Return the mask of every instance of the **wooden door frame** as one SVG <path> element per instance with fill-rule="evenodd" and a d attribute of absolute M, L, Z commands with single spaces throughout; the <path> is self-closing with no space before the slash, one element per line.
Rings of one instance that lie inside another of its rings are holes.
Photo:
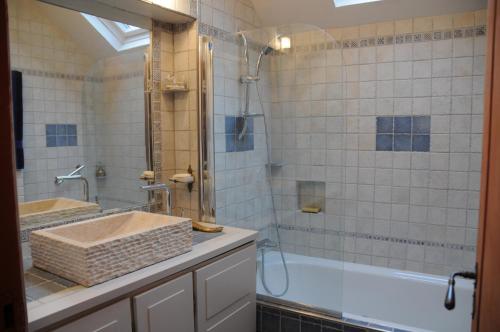
<path fill-rule="evenodd" d="M 2 253 L 2 273 L 0 273 L 0 331 L 23 331 L 27 329 L 26 309 L 20 236 L 18 215 L 15 170 L 14 149 L 11 102 L 11 88 L 10 84 L 11 76 L 9 54 L 9 42 L 8 21 L 7 0 L 0 0 L 0 112 L 0 172 L 1 176 L 0 195 L 2 201 L 0 211 L 0 253 Z"/>
<path fill-rule="evenodd" d="M 481 332 L 500 331 L 500 285 L 497 280 L 500 275 L 500 150 L 500 3 L 496 0 L 488 0 L 488 36 L 485 81 L 483 148 L 481 183 L 478 243 L 477 248 L 477 287 L 474 308 L 475 314 L 472 325 L 472 330 Z"/>

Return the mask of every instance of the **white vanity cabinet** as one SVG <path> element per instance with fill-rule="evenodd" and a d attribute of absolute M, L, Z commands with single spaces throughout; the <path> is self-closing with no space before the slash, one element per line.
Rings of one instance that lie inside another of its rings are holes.
<path fill-rule="evenodd" d="M 135 317 L 135 331 L 140 332 L 181 332 L 194 332 L 194 314 L 193 291 L 193 285 L 192 272 L 152 289 L 133 298 Z"/>
<path fill-rule="evenodd" d="M 132 332 L 132 326 L 130 302 L 129 298 L 121 301 L 104 308 L 74 321 L 53 331 L 60 332 Z"/>
<path fill-rule="evenodd" d="M 142 286 L 138 289 L 130 289 L 125 298 L 103 308 L 101 307 L 86 316 L 79 315 L 75 320 L 60 327 L 55 323 L 58 332 L 181 332 L 256 332 L 256 247 L 254 242 L 243 247 L 194 265 L 184 270 L 176 276 L 166 277 L 162 283 L 159 279 L 149 286 Z"/>
<path fill-rule="evenodd" d="M 255 244 L 199 269 L 194 272 L 196 289 L 197 332 L 231 332 L 235 331 L 242 332 L 255 332 L 256 328 L 256 265 Z"/>

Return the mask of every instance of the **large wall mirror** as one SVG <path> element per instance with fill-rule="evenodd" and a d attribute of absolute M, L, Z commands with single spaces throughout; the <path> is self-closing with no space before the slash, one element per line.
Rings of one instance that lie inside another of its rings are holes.
<path fill-rule="evenodd" d="M 144 171 L 150 169 L 148 99 L 145 83 L 149 74 L 150 31 L 148 26 L 136 26 L 123 21 L 112 20 L 31 0 L 9 0 L 10 40 L 16 143 L 17 181 L 21 228 L 33 228 L 79 216 L 140 207 L 148 204 L 148 194 L 139 188 L 148 182 L 140 178 Z"/>

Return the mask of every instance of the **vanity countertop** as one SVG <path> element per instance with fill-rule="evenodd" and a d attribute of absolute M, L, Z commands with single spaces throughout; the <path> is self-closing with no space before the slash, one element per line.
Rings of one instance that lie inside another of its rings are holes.
<path fill-rule="evenodd" d="M 250 230 L 231 227 L 225 227 L 221 233 L 207 233 L 193 232 L 193 244 L 192 251 L 141 269 L 92 287 L 87 288 L 38 269 L 31 267 L 29 244 L 23 245 L 25 276 L 29 329 L 31 331 L 40 329 L 84 311 L 108 302 L 160 280 L 187 269 L 257 239 L 257 232 Z"/>

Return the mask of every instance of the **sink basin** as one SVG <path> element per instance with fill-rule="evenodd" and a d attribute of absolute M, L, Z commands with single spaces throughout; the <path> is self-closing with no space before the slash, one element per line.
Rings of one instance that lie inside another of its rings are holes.
<path fill-rule="evenodd" d="M 100 212 L 101 208 L 98 204 L 81 201 L 65 198 L 52 198 L 54 199 L 39 200 L 19 204 L 20 222 L 22 226 L 30 226 L 52 221 L 59 220 L 75 216 Z"/>
<path fill-rule="evenodd" d="M 133 211 L 94 219 L 32 232 L 30 238 L 33 262 L 34 266 L 55 274 L 88 287 L 131 272 L 166 259 L 182 254 L 191 250 L 192 246 L 192 228 L 191 219 L 163 215 L 137 211 Z"/>

